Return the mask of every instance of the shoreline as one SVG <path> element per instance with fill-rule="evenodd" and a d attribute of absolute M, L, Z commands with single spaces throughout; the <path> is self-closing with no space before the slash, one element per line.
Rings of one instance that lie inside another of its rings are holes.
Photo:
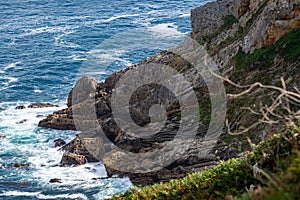
<path fill-rule="evenodd" d="M 221 69 L 229 74 L 234 73 L 232 70 L 233 61 L 242 49 L 245 54 L 249 54 L 263 47 L 267 47 L 273 44 L 289 32 L 299 26 L 292 23 L 287 26 L 283 23 L 283 27 L 279 27 L 272 25 L 278 21 L 286 20 L 288 24 L 297 17 L 291 13 L 296 12 L 294 5 L 289 5 L 286 11 L 281 9 L 281 2 L 270 2 L 261 0 L 258 2 L 251 2 L 240 0 L 230 0 L 211 2 L 200 7 L 196 8 L 191 11 L 191 19 L 193 30 L 191 37 L 201 44 L 205 45 L 208 51 Z M 173 134 L 174 128 L 168 129 L 163 132 L 160 138 L 141 141 L 123 132 L 117 126 L 111 115 L 110 99 L 114 88 L 121 77 L 127 72 L 136 68 L 140 65 L 150 63 L 167 64 L 184 71 L 188 63 L 182 58 L 167 51 L 162 51 L 146 60 L 127 68 L 112 73 L 104 82 L 100 83 L 90 77 L 84 77 L 76 83 L 77 90 L 82 92 L 74 95 L 71 91 L 68 97 L 68 108 L 56 112 L 40 122 L 39 126 L 47 128 L 53 128 L 63 130 L 76 130 L 72 113 L 73 109 L 77 109 L 84 104 L 86 99 L 91 95 L 97 99 L 95 105 L 98 119 L 96 123 L 100 123 L 103 129 L 106 129 L 108 138 L 120 147 L 133 152 L 139 152 L 148 151 L 152 149 L 160 148 L 160 144 L 173 138 Z M 229 142 L 221 141 L 227 136 L 223 134 L 221 140 L 210 154 L 206 157 L 199 157 L 195 149 L 200 147 L 195 147 L 190 150 L 185 157 L 160 171 L 148 174 L 130 173 L 124 173 L 120 171 L 112 169 L 106 165 L 109 176 L 117 175 L 130 177 L 132 182 L 138 185 L 147 185 L 162 181 L 167 181 L 173 178 L 180 178 L 192 171 L 199 171 L 206 167 L 216 166 L 220 160 L 227 160 L 234 157 L 239 157 L 248 147 L 243 147 L 243 141 L 235 141 L 238 139 L 228 138 Z M 74 140 L 69 143 L 69 148 L 64 149 L 75 157 L 78 155 L 86 157 L 88 161 L 95 161 L 87 151 L 85 137 L 81 138 L 78 135 Z M 199 96 L 205 96 L 207 89 L 202 85 L 196 85 L 197 91 Z M 177 106 L 173 111 L 168 112 L 170 122 L 176 122 L 176 112 Z M 137 112 L 135 118 L 140 124 L 147 123 L 144 119 L 140 120 L 139 116 L 146 116 L 143 112 Z M 289 14 L 291 18 L 274 20 L 274 15 Z M 145 99 L 146 92 L 140 91 L 140 97 L 135 99 L 136 102 Z M 207 103 L 204 98 L 199 100 L 199 104 L 205 107 Z M 82 122 L 92 126 L 93 122 L 91 122 L 87 119 L 82 119 Z M 208 108 L 202 117 L 204 121 L 210 112 Z M 192 77 L 192 72 L 186 71 L 186 77 Z M 241 83 L 246 83 L 243 76 L 239 79 Z M 280 14 L 271 13 L 270 11 L 277 10 Z M 262 132 L 264 129 L 257 129 L 256 132 Z M 208 127 L 203 126 L 204 133 Z M 110 160 L 110 162 L 119 162 L 116 160 Z M 275 3 L 280 4 L 274 7 Z M 259 136 L 255 141 L 260 140 Z M 103 148 L 106 148 L 105 143 Z"/>

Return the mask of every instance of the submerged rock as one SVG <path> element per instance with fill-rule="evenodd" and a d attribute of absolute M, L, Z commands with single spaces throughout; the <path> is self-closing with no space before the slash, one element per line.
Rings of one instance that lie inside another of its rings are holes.
<path fill-rule="evenodd" d="M 60 147 L 66 144 L 67 143 L 63 140 L 59 138 L 59 139 L 54 140 L 55 146 L 56 147 Z"/>
<path fill-rule="evenodd" d="M 27 108 L 23 105 L 19 105 L 21 106 L 16 106 L 15 109 L 23 109 Z"/>
<path fill-rule="evenodd" d="M 17 163 L 12 166 L 15 168 L 27 168 L 31 165 L 29 164 Z"/>
<path fill-rule="evenodd" d="M 26 120 L 28 119 L 26 119 L 16 122 L 16 124 L 22 124 L 28 121 Z"/>
<path fill-rule="evenodd" d="M 62 179 L 55 178 L 53 179 L 52 179 L 48 182 L 51 183 L 62 183 Z"/>

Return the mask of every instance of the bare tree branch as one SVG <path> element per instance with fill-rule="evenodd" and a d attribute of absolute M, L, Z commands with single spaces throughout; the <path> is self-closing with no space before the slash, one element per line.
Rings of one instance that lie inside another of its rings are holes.
<path fill-rule="evenodd" d="M 230 135 L 238 135 L 243 134 L 248 132 L 252 129 L 262 124 L 271 125 L 282 123 L 289 126 L 294 126 L 296 121 L 296 120 L 300 120 L 300 91 L 298 88 L 294 87 L 295 92 L 288 90 L 285 80 L 282 78 L 280 79 L 282 87 L 273 86 L 269 85 L 265 85 L 259 82 L 254 83 L 250 85 L 240 85 L 232 81 L 228 78 L 220 75 L 214 72 L 209 68 L 208 68 L 212 75 L 233 86 L 244 91 L 234 94 L 227 94 L 228 97 L 233 98 L 239 98 L 256 91 L 261 88 L 264 89 L 273 90 L 272 95 L 273 97 L 275 94 L 276 98 L 275 99 L 271 97 L 270 98 L 272 101 L 271 105 L 263 105 L 261 102 L 260 104 L 258 112 L 250 107 L 242 107 L 243 110 L 248 110 L 252 114 L 258 117 L 257 121 L 248 127 L 232 132 L 227 118 L 226 122 L 227 130 Z"/>

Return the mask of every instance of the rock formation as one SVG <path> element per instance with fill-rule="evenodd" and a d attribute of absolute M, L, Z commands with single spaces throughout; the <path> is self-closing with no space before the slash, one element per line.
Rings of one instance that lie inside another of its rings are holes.
<path fill-rule="evenodd" d="M 185 176 L 189 172 L 199 171 L 204 168 L 216 165 L 220 159 L 227 159 L 234 157 L 241 156 L 241 147 L 232 148 L 241 144 L 235 140 L 228 144 L 221 140 L 213 139 L 207 143 L 203 143 L 204 135 L 207 131 L 209 123 L 203 122 L 208 119 L 211 111 L 206 107 L 207 112 L 200 116 L 201 123 L 191 121 L 190 126 L 183 131 L 187 133 L 192 126 L 199 125 L 196 137 L 191 141 L 180 140 L 182 144 L 190 142 L 191 144 L 181 158 L 156 172 L 142 173 L 125 172 L 111 168 L 108 163 L 117 165 L 119 159 L 124 160 L 127 166 L 131 166 L 133 161 L 127 160 L 122 152 L 111 149 L 110 142 L 122 149 L 135 153 L 141 153 L 150 152 L 162 148 L 165 143 L 173 140 L 176 135 L 181 117 L 179 100 L 172 96 L 172 92 L 161 86 L 154 84 L 148 84 L 138 89 L 131 97 L 129 107 L 131 119 L 142 128 L 146 126 L 153 120 L 148 114 L 153 104 L 166 105 L 166 123 L 160 131 L 152 136 L 139 138 L 137 134 L 125 131 L 118 126 L 112 112 L 111 98 L 117 83 L 128 72 L 132 72 L 146 64 L 160 64 L 171 66 L 182 73 L 185 79 L 189 80 L 197 97 L 200 108 L 209 106 L 208 87 L 201 76 L 197 76 L 197 70 L 193 69 L 189 62 L 170 50 L 161 52 L 143 61 L 139 64 L 115 72 L 108 76 L 104 82 L 99 83 L 94 78 L 85 76 L 78 80 L 68 96 L 67 108 L 53 113 L 40 121 L 39 126 L 47 128 L 84 131 L 69 143 L 61 148 L 65 152 L 61 164 L 66 165 L 83 164 L 87 161 L 94 162 L 103 161 L 106 167 L 109 176 L 117 174 L 121 176 L 129 176 L 134 184 L 143 185 Z M 228 74 L 235 69 L 233 59 L 241 49 L 245 53 L 250 53 L 257 49 L 271 45 L 294 28 L 300 27 L 299 19 L 300 7 L 300 2 L 296 0 L 219 0 L 191 10 L 192 31 L 191 37 L 205 47 L 224 74 Z M 95 136 L 102 131 L 110 141 L 105 141 Z M 85 114 L 90 110 L 95 110 L 95 118 Z M 142 166 L 146 166 L 149 160 L 145 159 L 140 161 Z M 218 143 L 213 150 L 209 149 L 208 145 Z M 245 72 L 240 79 L 246 79 Z M 207 149 L 211 150 L 203 156 L 203 154 Z M 166 157 L 170 156 L 171 151 L 166 153 Z M 160 103 L 156 101 L 159 96 Z M 130 126 L 124 128 L 130 129 Z M 134 169 L 138 171 L 143 169 Z"/>
<path fill-rule="evenodd" d="M 51 103 L 47 103 L 35 102 L 37 103 L 32 103 L 26 107 L 31 108 L 39 108 L 54 107 L 58 107 L 58 105 L 50 104 Z M 21 106 L 16 106 L 15 109 L 23 109 L 27 108 L 23 105 L 19 105 Z"/>
<path fill-rule="evenodd" d="M 63 140 L 59 138 L 59 139 L 54 140 L 55 145 L 54 146 L 56 147 L 60 147 L 66 144 L 67 143 Z"/>
<path fill-rule="evenodd" d="M 62 163 L 60 164 L 64 166 L 67 165 L 81 165 L 86 163 L 85 156 L 81 155 L 79 155 L 72 153 L 68 152 L 64 154 L 62 158 L 60 163 Z"/>

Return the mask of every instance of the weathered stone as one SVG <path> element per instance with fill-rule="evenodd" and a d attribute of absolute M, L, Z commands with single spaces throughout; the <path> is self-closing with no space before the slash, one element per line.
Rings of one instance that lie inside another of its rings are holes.
<path fill-rule="evenodd" d="M 95 93 L 97 88 L 98 83 L 97 82 L 94 78 L 88 76 L 84 76 L 77 81 L 74 87 L 69 94 L 68 99 L 68 107 L 71 107 L 69 106 L 74 105 L 83 101 L 87 98 L 90 93 Z"/>
<path fill-rule="evenodd" d="M 224 24 L 222 18 L 227 15 L 232 14 L 231 12 L 232 8 L 230 7 L 235 4 L 235 0 L 219 0 L 215 2 L 211 2 L 204 5 L 191 10 L 191 20 L 193 32 L 192 33 L 192 37 L 199 42 L 202 42 L 202 37 L 211 34 Z"/>
<path fill-rule="evenodd" d="M 60 164 L 64 166 L 67 165 L 81 165 L 86 163 L 86 161 L 85 156 L 80 155 L 68 152 L 64 154 L 62 158 L 60 163 L 62 163 Z"/>
<path fill-rule="evenodd" d="M 55 178 L 53 179 L 52 179 L 48 182 L 51 183 L 62 183 L 62 179 Z"/>
<path fill-rule="evenodd" d="M 39 108 L 54 107 L 58 107 L 58 105 L 51 104 L 49 103 L 43 103 L 37 102 L 39 103 L 33 103 L 28 106 L 28 108 Z"/>
<path fill-rule="evenodd" d="M 26 120 L 28 119 L 26 119 L 16 122 L 16 124 L 22 124 L 28 121 Z"/>
<path fill-rule="evenodd" d="M 89 162 L 99 162 L 98 158 L 100 158 L 104 150 L 102 149 L 105 148 L 101 145 L 102 143 L 100 140 L 100 138 L 90 138 L 86 135 L 82 137 L 77 136 L 71 141 L 60 149 L 62 150 L 76 154 L 85 156 L 86 160 Z M 93 148 L 96 147 L 97 149 Z M 90 152 L 91 150 L 91 154 Z"/>
<path fill-rule="evenodd" d="M 300 26 L 300 17 L 298 13 L 299 12 L 300 2 L 297 0 L 284 1 L 278 0 L 269 1 L 265 4 L 262 3 L 257 6 L 262 10 L 261 13 L 256 14 L 256 18 L 253 18 L 253 23 L 251 26 L 251 28 L 244 38 L 243 47 L 244 52 L 252 52 L 256 49 L 268 46 L 276 42 L 280 38 L 289 32 L 293 29 Z M 252 13 L 253 17 L 258 10 L 254 9 L 254 6 L 250 4 L 251 9 L 255 11 Z"/>
<path fill-rule="evenodd" d="M 21 106 L 16 106 L 15 109 L 23 109 L 27 108 L 23 105 L 19 105 Z"/>
<path fill-rule="evenodd" d="M 28 168 L 30 165 L 29 164 L 17 163 L 12 166 L 15 168 Z"/>
<path fill-rule="evenodd" d="M 54 140 L 55 146 L 56 147 L 60 147 L 66 144 L 67 143 L 63 140 L 59 138 L 59 139 Z"/>
<path fill-rule="evenodd" d="M 77 130 L 73 119 L 77 119 L 76 124 L 85 128 L 82 134 L 60 149 L 67 151 L 63 158 L 68 165 L 83 163 L 85 159 L 89 162 L 96 162 L 103 159 L 108 175 L 112 176 L 116 174 L 129 177 L 134 184 L 146 185 L 161 181 L 166 181 L 172 178 L 179 178 L 184 176 L 189 172 L 195 172 L 216 165 L 219 159 L 228 159 L 234 157 L 239 157 L 240 149 L 230 148 L 222 143 L 217 143 L 214 153 L 208 151 L 212 144 L 216 143 L 215 138 L 203 145 L 202 139 L 209 127 L 205 125 L 199 127 L 196 138 L 182 157 L 169 165 L 157 171 L 149 173 L 142 173 L 145 168 L 152 165 L 151 159 L 145 158 L 140 160 L 140 166 L 130 172 L 125 172 L 113 169 L 111 166 L 125 165 L 129 170 L 133 161 L 129 160 L 120 152 L 113 152 L 110 143 L 105 143 L 96 139 L 99 132 L 95 130 L 91 137 L 87 134 L 89 130 L 100 126 L 109 140 L 120 148 L 135 153 L 144 153 L 162 148 L 165 142 L 173 140 L 176 134 L 181 121 L 180 105 L 176 98 L 172 98 L 172 92 L 154 84 L 141 87 L 131 96 L 129 108 L 131 119 L 124 119 L 133 121 L 142 128 L 133 133 L 129 131 L 131 126 L 118 127 L 116 116 L 112 116 L 111 105 L 111 96 L 118 82 L 126 72 L 137 69 L 143 64 L 161 64 L 171 66 L 183 75 L 186 80 L 192 83 L 194 91 L 200 103 L 209 93 L 206 83 L 198 74 L 196 69 L 189 68 L 190 64 L 178 55 L 168 51 L 163 51 L 146 59 L 140 63 L 115 72 L 108 76 L 104 83 L 97 83 L 95 79 L 86 76 L 78 80 L 68 97 L 68 108 L 53 113 L 38 124 L 42 127 L 66 130 Z M 281 37 L 295 28 L 299 27 L 300 2 L 296 0 L 283 1 L 279 0 L 270 1 L 260 0 L 219 0 L 192 10 L 191 17 L 193 31 L 191 35 L 196 41 L 204 43 L 206 48 L 213 57 L 215 64 L 222 69 L 224 74 L 229 74 L 235 67 L 232 60 L 240 48 L 247 53 L 256 49 L 273 44 Z M 139 133 L 143 133 L 143 126 L 147 126 L 154 118 L 150 114 L 151 105 L 168 102 L 166 110 L 167 117 L 165 126 L 157 133 L 148 137 L 139 138 Z M 224 20 L 225 15 L 233 15 L 238 19 L 224 28 Z M 90 109 L 95 109 L 97 120 L 85 115 Z M 191 97 L 186 89 L 182 98 L 188 102 Z M 187 132 L 196 124 L 190 123 L 183 131 Z M 211 36 L 210 42 L 204 41 L 202 36 Z M 165 158 L 172 156 L 172 151 L 164 153 Z M 121 102 L 121 107 L 128 106 L 128 102 Z M 120 91 L 126 91 L 126 83 Z M 151 74 L 142 74 L 146 77 L 151 77 Z M 158 96 L 161 102 L 156 102 Z M 177 152 L 183 151 L 178 147 Z M 182 143 L 189 142 L 183 139 Z"/>

